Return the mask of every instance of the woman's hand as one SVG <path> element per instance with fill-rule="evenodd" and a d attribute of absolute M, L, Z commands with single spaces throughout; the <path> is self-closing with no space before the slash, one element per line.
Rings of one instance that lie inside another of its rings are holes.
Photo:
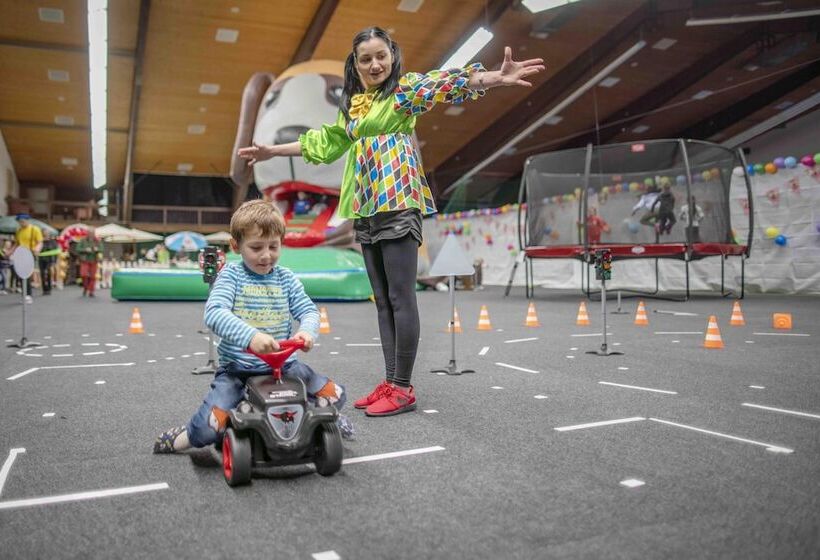
<path fill-rule="evenodd" d="M 253 142 L 252 146 L 238 149 L 237 155 L 242 158 L 248 160 L 248 166 L 251 167 L 258 162 L 267 160 L 276 155 L 275 150 L 275 146 L 269 145 L 259 145 Z"/>
<path fill-rule="evenodd" d="M 500 85 L 507 86 L 517 86 L 532 87 L 531 83 L 522 78 L 532 75 L 545 70 L 544 59 L 538 58 L 518 62 L 512 60 L 512 51 L 510 47 L 505 47 L 505 51 L 504 60 L 500 69 Z"/>

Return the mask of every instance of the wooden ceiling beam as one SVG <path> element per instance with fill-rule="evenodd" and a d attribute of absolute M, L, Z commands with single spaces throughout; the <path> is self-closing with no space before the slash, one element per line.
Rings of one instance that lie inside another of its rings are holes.
<path fill-rule="evenodd" d="M 310 60 L 330 21 L 339 3 L 339 0 L 323 0 L 316 12 L 289 64 L 289 66 Z"/>
<path fill-rule="evenodd" d="M 45 50 L 50 51 L 75 53 L 87 55 L 88 51 L 87 46 L 80 46 L 49 43 L 45 42 L 21 40 L 0 39 L 0 46 L 6 46 L 18 48 Z M 112 56 L 117 56 L 131 58 L 135 56 L 135 52 L 125 49 L 109 48 L 108 53 Z"/>
<path fill-rule="evenodd" d="M 0 120 L 0 127 L 17 127 L 45 129 L 62 130 L 74 130 L 86 132 L 90 130 L 90 127 L 85 125 L 60 125 L 48 123 L 26 121 Z M 127 133 L 129 129 L 115 128 L 107 128 L 107 133 Z"/>
<path fill-rule="evenodd" d="M 622 132 L 621 127 L 635 115 L 644 115 L 664 106 L 693 84 L 698 82 L 744 51 L 759 39 L 764 26 L 757 26 L 721 45 L 638 98 L 622 109 L 608 116 L 599 126 L 599 131 L 584 132 L 562 144 L 551 149 L 555 151 L 583 146 L 590 143 L 604 145 Z"/>
<path fill-rule="evenodd" d="M 577 62 L 565 67 L 549 80 L 534 88 L 532 93 L 502 115 L 482 132 L 443 162 L 428 175 L 435 197 L 473 167 L 490 156 L 498 146 L 506 142 L 531 123 L 535 115 L 541 115 L 565 95 L 568 90 L 581 80 L 588 76 L 602 59 L 614 51 L 620 43 L 639 31 L 651 13 L 649 3 L 644 4 L 614 27 L 583 52 L 574 57 Z"/>
<path fill-rule="evenodd" d="M 820 61 L 815 61 L 790 74 L 778 81 L 752 95 L 733 103 L 720 111 L 705 118 L 699 122 L 680 131 L 672 136 L 678 138 L 707 139 L 753 114 L 814 79 L 820 74 Z"/>

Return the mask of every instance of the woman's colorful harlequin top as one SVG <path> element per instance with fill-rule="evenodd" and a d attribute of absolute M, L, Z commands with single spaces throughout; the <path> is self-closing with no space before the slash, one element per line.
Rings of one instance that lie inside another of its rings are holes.
<path fill-rule="evenodd" d="M 352 119 L 346 123 L 341 111 L 335 124 L 308 131 L 299 137 L 303 158 L 307 161 L 315 164 L 332 162 L 346 153 L 347 157 L 342 183 L 339 206 L 339 215 L 345 218 L 368 217 L 380 212 L 417 208 L 425 215 L 436 212 L 434 201 L 424 173 L 418 151 L 412 137 L 417 116 L 433 108 L 436 103 L 445 102 L 457 104 L 467 99 L 476 99 L 485 93 L 481 90 L 468 89 L 467 84 L 471 73 L 485 70 L 481 64 L 476 63 L 462 69 L 436 70 L 425 74 L 413 73 L 404 74 L 393 94 L 384 99 L 377 99 L 374 93 L 368 92 L 353 96 L 349 113 Z"/>

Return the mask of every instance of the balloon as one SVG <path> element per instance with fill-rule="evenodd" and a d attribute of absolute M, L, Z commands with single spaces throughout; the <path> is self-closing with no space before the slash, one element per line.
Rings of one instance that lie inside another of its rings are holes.
<path fill-rule="evenodd" d="M 685 186 L 686 184 L 686 177 L 683 175 L 678 175 L 676 179 L 677 184 L 680 186 Z"/>
<path fill-rule="evenodd" d="M 706 170 L 701 173 L 703 180 L 708 182 L 712 177 L 711 172 L 712 171 Z"/>
<path fill-rule="evenodd" d="M 755 174 L 755 166 L 751 164 L 748 164 L 747 167 L 747 172 L 749 176 L 754 176 Z"/>
<path fill-rule="evenodd" d="M 755 164 L 754 169 L 756 174 L 761 175 L 765 174 L 765 168 L 763 164 Z"/>
<path fill-rule="evenodd" d="M 778 157 L 773 160 L 774 165 L 779 169 L 781 169 L 785 168 L 785 159 L 782 157 Z"/>
<path fill-rule="evenodd" d="M 766 173 L 771 174 L 776 174 L 778 169 L 775 164 L 771 163 L 767 163 L 764 168 Z"/>
<path fill-rule="evenodd" d="M 820 224 L 819 222 L 816 226 L 816 229 L 819 234 L 820 232 Z"/>
<path fill-rule="evenodd" d="M 639 232 L 640 227 L 638 223 L 629 219 L 625 219 L 624 224 L 626 225 L 627 229 L 630 233 L 634 234 Z"/>
<path fill-rule="evenodd" d="M 781 234 L 781 235 L 776 236 L 774 240 L 777 245 L 780 246 L 786 246 L 788 241 L 786 237 Z"/>
<path fill-rule="evenodd" d="M 545 226 L 547 227 L 544 227 L 543 231 L 545 235 L 550 235 L 552 231 L 552 228 L 549 226 Z"/>
<path fill-rule="evenodd" d="M 770 226 L 765 229 L 765 233 L 767 237 L 771 239 L 776 237 L 780 235 L 780 231 L 778 227 Z"/>
<path fill-rule="evenodd" d="M 639 183 L 635 182 L 631 182 L 629 186 L 629 191 L 632 192 L 636 192 L 638 191 L 640 186 Z"/>
<path fill-rule="evenodd" d="M 611 188 L 607 186 L 603 186 L 605 187 L 602 187 L 601 192 L 604 194 L 608 194 L 610 189 Z"/>
<path fill-rule="evenodd" d="M 814 161 L 816 164 L 820 164 L 820 152 L 817 153 L 813 155 L 815 156 L 813 157 Z"/>
<path fill-rule="evenodd" d="M 812 155 L 806 155 L 801 158 L 801 163 L 805 166 L 809 167 L 813 167 L 816 163 Z"/>
<path fill-rule="evenodd" d="M 743 177 L 744 173 L 744 171 L 742 167 L 738 166 L 733 169 L 733 175 L 737 177 Z"/>
<path fill-rule="evenodd" d="M 651 178 L 647 178 L 644 180 L 644 184 L 648 187 L 650 187 L 654 185 L 654 180 Z"/>
<path fill-rule="evenodd" d="M 789 156 L 784 159 L 784 163 L 786 168 L 792 168 L 796 167 L 797 163 L 797 161 L 795 157 Z"/>

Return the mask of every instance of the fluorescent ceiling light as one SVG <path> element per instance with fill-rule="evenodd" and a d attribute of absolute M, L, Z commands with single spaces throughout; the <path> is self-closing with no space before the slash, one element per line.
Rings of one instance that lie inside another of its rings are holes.
<path fill-rule="evenodd" d="M 68 126 L 73 126 L 75 122 L 74 117 L 62 115 L 58 115 L 54 117 L 54 122 L 59 125 Z"/>
<path fill-rule="evenodd" d="M 531 133 L 557 115 L 592 88 L 604 78 L 612 73 L 647 45 L 642 39 L 628 49 L 577 89 L 522 131 L 502 146 L 463 176 L 446 188 L 442 195 L 446 195 L 493 162 L 508 148 L 517 144 L 522 140 L 531 136 Z"/>
<path fill-rule="evenodd" d="M 463 113 L 465 109 L 463 106 L 457 105 L 452 105 L 444 111 L 444 115 L 453 116 L 457 116 Z"/>
<path fill-rule="evenodd" d="M 200 134 L 204 134 L 206 130 L 206 125 L 202 124 L 192 124 L 187 126 L 187 130 L 188 134 L 196 135 Z"/>
<path fill-rule="evenodd" d="M 42 7 L 38 9 L 39 19 L 44 22 L 51 23 L 57 23 L 64 24 L 64 13 L 62 9 L 56 8 L 46 8 Z"/>
<path fill-rule="evenodd" d="M 177 166 L 177 170 L 180 172 L 186 173 L 192 171 L 194 166 L 190 163 L 179 163 Z"/>
<path fill-rule="evenodd" d="M 723 146 L 728 148 L 733 149 L 758 136 L 804 113 L 812 110 L 820 104 L 820 93 L 815 93 L 814 95 L 796 104 L 768 119 L 727 140 L 722 143 Z"/>
<path fill-rule="evenodd" d="M 553 115 L 545 120 L 543 124 L 554 126 L 558 124 L 563 121 L 563 117 L 559 115 Z"/>
<path fill-rule="evenodd" d="M 614 76 L 610 76 L 601 81 L 598 85 L 602 87 L 610 88 L 620 82 L 620 78 Z"/>
<path fill-rule="evenodd" d="M 236 14 L 240 13 L 240 7 L 238 6 L 234 6 L 230 8 L 230 12 L 234 14 Z"/>
<path fill-rule="evenodd" d="M 209 95 L 217 95 L 220 90 L 220 85 L 213 83 L 202 83 L 199 88 L 199 93 Z"/>
<path fill-rule="evenodd" d="M 108 35 L 107 0 L 88 0 L 89 76 L 91 127 L 92 177 L 94 189 L 105 186 L 107 179 L 106 167 L 107 151 L 107 72 L 108 50 Z"/>
<path fill-rule="evenodd" d="M 61 160 L 61 164 L 65 166 L 75 166 L 79 163 L 77 158 L 66 157 L 62 157 Z"/>
<path fill-rule="evenodd" d="M 744 16 L 734 16 L 719 18 L 710 18 L 700 19 L 694 18 L 687 20 L 686 26 L 695 26 L 718 25 L 744 23 L 788 19 L 806 17 L 810 17 L 820 15 L 820 9 L 812 9 L 814 10 L 789 11 L 777 13 L 763 14 Z"/>
<path fill-rule="evenodd" d="M 650 129 L 650 127 L 646 125 L 641 125 L 634 127 L 631 132 L 637 133 L 641 133 L 645 132 Z"/>
<path fill-rule="evenodd" d="M 580 0 L 522 0 L 522 4 L 530 10 L 530 12 L 535 13 L 549 9 L 577 2 Z"/>
<path fill-rule="evenodd" d="M 70 77 L 69 72 L 64 70 L 60 70 L 48 69 L 48 78 L 50 81 L 65 82 L 70 81 Z"/>
<path fill-rule="evenodd" d="M 223 28 L 219 28 L 216 33 L 215 40 L 219 42 L 231 43 L 235 43 L 237 41 L 239 34 L 239 30 L 233 29 Z"/>
<path fill-rule="evenodd" d="M 455 53 L 439 67 L 444 69 L 453 68 L 457 68 L 465 66 L 484 46 L 488 44 L 493 37 L 493 33 L 480 26 Z"/>
<path fill-rule="evenodd" d="M 701 100 L 706 98 L 712 95 L 714 92 L 710 90 L 702 90 L 692 96 L 692 99 L 699 100 Z"/>
<path fill-rule="evenodd" d="M 750 72 L 753 72 L 758 70 L 759 68 L 759 66 L 751 63 L 745 66 L 744 69 Z"/>
<path fill-rule="evenodd" d="M 678 42 L 676 39 L 668 38 L 664 38 L 656 42 L 652 47 L 653 49 L 662 50 L 666 50 Z"/>
<path fill-rule="evenodd" d="M 776 109 L 781 111 L 790 107 L 795 104 L 794 103 L 794 102 L 787 100 L 780 103 L 774 107 Z"/>
<path fill-rule="evenodd" d="M 418 11 L 422 4 L 423 4 L 424 0 L 401 0 L 398 5 L 397 8 L 398 11 L 410 12 L 414 13 Z"/>

